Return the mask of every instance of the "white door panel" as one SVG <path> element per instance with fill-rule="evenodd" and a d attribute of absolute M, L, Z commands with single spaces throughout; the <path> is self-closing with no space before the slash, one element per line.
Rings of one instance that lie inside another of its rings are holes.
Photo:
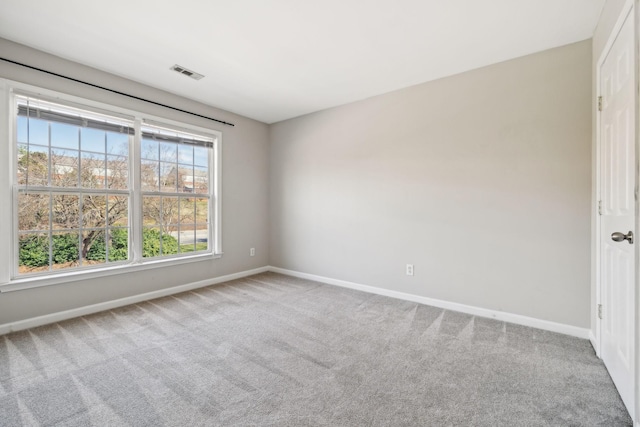
<path fill-rule="evenodd" d="M 601 205 L 600 228 L 600 293 L 603 316 L 601 326 L 601 356 L 628 410 L 633 418 L 635 393 L 634 387 L 635 355 L 634 343 L 635 329 L 634 325 L 635 283 L 635 241 L 631 245 L 628 240 L 614 241 L 611 235 L 616 232 L 636 234 L 635 225 L 635 91 L 633 20 L 633 15 L 629 13 L 600 69 L 600 84 L 602 100 L 602 110 L 600 116 L 600 185 Z"/>

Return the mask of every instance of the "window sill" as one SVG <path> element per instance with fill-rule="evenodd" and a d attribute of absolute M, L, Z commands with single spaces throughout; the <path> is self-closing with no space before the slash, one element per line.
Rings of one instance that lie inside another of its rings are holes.
<path fill-rule="evenodd" d="M 221 258 L 222 254 L 216 254 L 209 253 L 177 258 L 150 260 L 143 263 L 133 264 L 121 264 L 108 267 L 62 273 L 53 275 L 22 278 L 15 279 L 4 284 L 0 284 L 0 293 L 4 293 L 41 287 L 53 285 L 62 284 L 83 280 L 89 280 L 101 277 L 130 273 L 163 267 L 217 259 Z"/>

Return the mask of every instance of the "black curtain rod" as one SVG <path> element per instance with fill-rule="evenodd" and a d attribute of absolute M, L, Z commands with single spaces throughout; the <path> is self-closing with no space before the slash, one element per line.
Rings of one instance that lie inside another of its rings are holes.
<path fill-rule="evenodd" d="M 129 94 L 101 86 L 77 79 L 39 68 L 1 57 L 0 60 L 24 67 L 65 79 L 103 90 L 152 104 L 177 111 L 213 121 L 226 125 L 235 126 L 235 124 L 184 110 L 164 104 Z"/>

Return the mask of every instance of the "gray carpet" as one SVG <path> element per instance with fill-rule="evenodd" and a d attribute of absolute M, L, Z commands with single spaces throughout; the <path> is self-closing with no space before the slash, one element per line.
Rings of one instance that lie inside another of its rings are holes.
<path fill-rule="evenodd" d="M 596 357 L 588 341 L 506 323 L 270 273 L 265 274 L 0 337 L 0 425 L 122 426 L 509 426 L 631 426 L 630 419 L 604 367 Z"/>

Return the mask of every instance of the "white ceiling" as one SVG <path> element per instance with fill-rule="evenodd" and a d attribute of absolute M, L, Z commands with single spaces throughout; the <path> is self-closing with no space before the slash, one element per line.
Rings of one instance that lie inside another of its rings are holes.
<path fill-rule="evenodd" d="M 207 0 L 115 0 L 103 1 L 71 0 L 1 0 L 0 5 L 0 36 L 56 55 L 268 123 L 275 122 L 543 50 L 591 38 L 605 0 Z M 168 69 L 176 63 L 205 75 L 199 82 Z"/>

